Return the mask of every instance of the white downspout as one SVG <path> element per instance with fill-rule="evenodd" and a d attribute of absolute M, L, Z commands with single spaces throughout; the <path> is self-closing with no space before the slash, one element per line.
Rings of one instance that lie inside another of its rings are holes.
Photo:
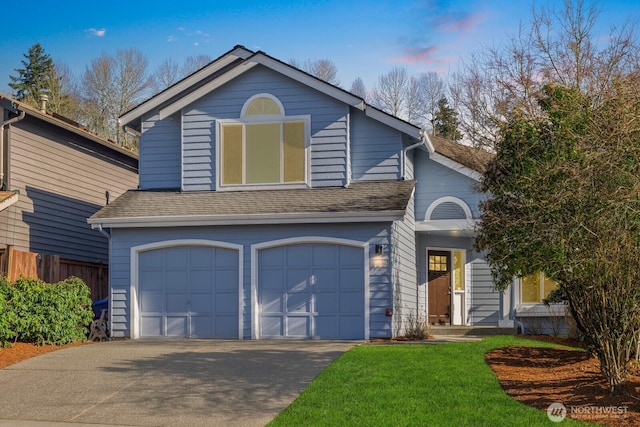
<path fill-rule="evenodd" d="M 402 180 L 406 180 L 406 160 L 408 151 L 415 149 L 421 146 L 425 145 L 426 140 L 425 142 L 424 135 L 418 143 L 417 143 L 404 148 L 402 151 L 401 166 L 401 176 Z"/>
<path fill-rule="evenodd" d="M 0 188 L 4 185 L 4 148 L 5 143 L 4 140 L 4 135 L 5 127 L 17 122 L 23 119 L 26 114 L 24 110 L 19 110 L 19 115 L 8 120 L 0 123 Z"/>
<path fill-rule="evenodd" d="M 102 224 L 100 223 L 93 227 L 96 229 L 104 236 L 108 239 L 110 238 L 110 234 L 105 230 L 103 228 Z"/>

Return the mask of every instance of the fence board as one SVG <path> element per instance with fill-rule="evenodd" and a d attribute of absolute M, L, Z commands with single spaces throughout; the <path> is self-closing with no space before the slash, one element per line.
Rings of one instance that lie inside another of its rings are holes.
<path fill-rule="evenodd" d="M 91 298 L 95 301 L 108 297 L 108 264 L 86 262 L 64 259 L 56 255 L 44 255 L 16 250 L 11 245 L 4 249 L 0 249 L 0 276 L 6 276 L 11 282 L 22 276 L 32 278 L 38 278 L 49 283 L 54 283 L 64 280 L 73 275 L 83 280 L 91 290 Z"/>

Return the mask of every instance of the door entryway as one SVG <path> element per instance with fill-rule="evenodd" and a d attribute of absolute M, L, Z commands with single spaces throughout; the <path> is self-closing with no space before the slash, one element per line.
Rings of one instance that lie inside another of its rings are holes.
<path fill-rule="evenodd" d="M 428 319 L 430 324 L 448 325 L 451 324 L 451 252 L 447 251 L 434 251 L 430 250 L 428 253 Z"/>

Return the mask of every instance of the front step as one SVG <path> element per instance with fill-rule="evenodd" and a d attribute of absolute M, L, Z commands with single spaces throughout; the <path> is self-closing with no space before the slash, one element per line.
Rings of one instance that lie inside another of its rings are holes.
<path fill-rule="evenodd" d="M 504 335 L 513 335 L 517 332 L 513 326 L 508 328 L 493 326 L 464 326 L 442 325 L 430 325 L 430 334 L 435 337 L 442 336 L 481 336 Z"/>

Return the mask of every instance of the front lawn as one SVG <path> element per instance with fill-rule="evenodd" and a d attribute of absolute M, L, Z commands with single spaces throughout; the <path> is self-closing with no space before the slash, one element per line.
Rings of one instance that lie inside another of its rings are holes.
<path fill-rule="evenodd" d="M 406 425 L 425 426 L 541 426 L 558 425 L 549 420 L 545 412 L 524 405 L 512 399 L 503 392 L 494 374 L 484 360 L 485 353 L 495 348 L 516 345 L 549 346 L 554 345 L 509 336 L 487 337 L 482 341 L 466 343 L 423 344 L 369 345 L 357 346 L 340 357 L 319 375 L 296 400 L 272 422 L 270 426 L 319 426 L 369 425 L 400 426 Z M 560 425 L 567 426 L 588 424 L 566 419 Z"/>

